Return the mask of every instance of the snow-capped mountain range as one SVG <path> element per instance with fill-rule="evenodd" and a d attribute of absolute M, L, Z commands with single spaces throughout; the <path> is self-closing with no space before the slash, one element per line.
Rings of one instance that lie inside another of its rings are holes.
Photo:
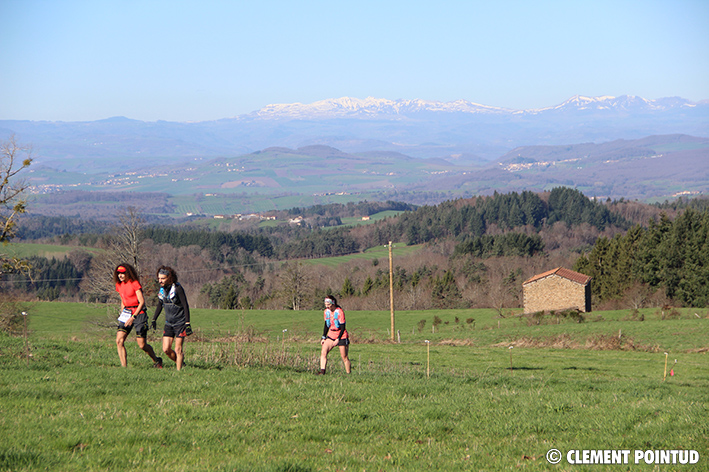
<path fill-rule="evenodd" d="M 433 112 L 488 113 L 508 113 L 513 111 L 504 108 L 487 106 L 463 100 L 449 102 L 429 101 L 417 99 L 405 99 L 393 100 L 370 97 L 362 99 L 346 97 L 335 99 L 327 99 L 308 104 L 297 103 L 287 104 L 270 104 L 250 114 L 250 116 L 267 117 L 316 117 L 345 116 L 355 114 L 374 116 L 381 115 L 401 115 L 426 111 Z"/>
<path fill-rule="evenodd" d="M 14 133 L 23 142 L 32 143 L 41 155 L 39 162 L 57 168 L 69 168 L 67 160 L 74 160 L 76 169 L 86 167 L 90 161 L 99 169 L 105 166 L 105 158 L 134 161 L 144 165 L 146 157 L 173 158 L 230 156 L 250 153 L 270 147 L 298 148 L 315 145 L 327 145 L 349 153 L 376 152 L 395 152 L 416 158 L 443 158 L 466 162 L 491 161 L 520 146 L 610 142 L 619 139 L 637 139 L 654 135 L 682 134 L 709 138 L 709 101 L 694 102 L 678 97 L 650 100 L 631 95 L 590 97 L 577 95 L 558 105 L 532 110 L 516 110 L 479 104 L 463 100 L 446 102 L 411 99 L 396 100 L 373 98 L 360 99 L 348 97 L 323 100 L 308 104 L 297 103 L 268 105 L 254 112 L 220 120 L 188 123 L 159 121 L 147 122 L 118 117 L 90 122 L 64 122 L 0 121 L 0 140 Z"/>
<path fill-rule="evenodd" d="M 518 110 L 484 105 L 464 100 L 458 100 L 449 102 L 431 101 L 416 99 L 405 99 L 393 100 L 370 97 L 363 99 L 348 97 L 323 100 L 308 104 L 297 103 L 283 104 L 271 104 L 247 115 L 249 117 L 272 118 L 321 118 L 351 116 L 372 117 L 392 115 L 405 115 L 426 112 L 437 112 L 498 115 L 534 115 L 551 111 L 611 110 L 640 111 L 662 111 L 671 109 L 694 108 L 697 104 L 678 97 L 665 98 L 650 100 L 636 96 L 625 95 L 618 97 L 609 96 L 591 97 L 577 95 L 558 105 L 538 109 Z"/>

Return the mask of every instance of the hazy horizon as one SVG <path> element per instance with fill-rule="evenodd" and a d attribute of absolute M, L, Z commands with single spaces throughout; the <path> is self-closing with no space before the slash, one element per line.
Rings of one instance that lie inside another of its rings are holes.
<path fill-rule="evenodd" d="M 634 95 L 651 100 L 677 96 L 696 102 L 709 98 L 709 2 L 698 0 L 662 1 L 567 1 L 518 2 L 453 1 L 441 3 L 390 1 L 331 2 L 243 1 L 129 1 L 117 3 L 76 0 L 61 2 L 0 0 L 0 14 L 5 20 L 5 33 L 0 39 L 6 66 L 0 72 L 0 119 L 43 121 L 91 121 L 119 116 L 144 121 L 205 121 L 244 115 L 270 104 L 307 103 L 343 97 L 424 100 L 446 102 L 461 100 L 515 110 L 535 109 L 556 105 L 578 94 L 586 97 Z"/>

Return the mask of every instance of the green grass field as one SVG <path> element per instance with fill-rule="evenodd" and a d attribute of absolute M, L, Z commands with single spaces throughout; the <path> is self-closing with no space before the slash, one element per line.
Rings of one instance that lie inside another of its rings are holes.
<path fill-rule="evenodd" d="M 343 226 L 356 226 L 362 224 L 371 224 L 377 221 L 396 216 L 404 212 L 392 210 L 387 210 L 371 215 L 368 220 L 364 220 L 360 217 L 346 217 L 342 219 Z"/>
<path fill-rule="evenodd" d="M 709 320 L 706 311 L 684 310 L 674 319 L 665 319 L 655 310 L 643 310 L 644 322 L 624 311 L 591 313 L 583 324 L 551 316 L 537 324 L 523 317 L 497 318 L 493 310 L 463 310 L 398 312 L 394 315 L 402 343 L 389 342 L 390 312 L 347 312 L 353 342 L 350 352 L 352 375 L 344 374 L 338 354 L 331 352 L 328 376 L 315 376 L 322 323 L 320 312 L 194 310 L 192 317 L 197 332 L 186 342 L 186 368 L 178 373 L 170 361 L 159 371 L 129 336 L 129 368 L 120 369 L 114 343 L 116 306 L 40 302 L 27 305 L 29 335 L 0 336 L 0 470 L 242 470 L 285 471 L 351 470 L 511 470 L 709 470 L 709 362 Z M 627 464 L 582 466 L 567 463 L 568 450 L 697 450 L 700 460 L 695 465 L 635 463 L 632 451 Z M 562 463 L 551 465 L 545 455 L 553 447 L 563 452 Z M 150 342 L 159 350 L 159 340 L 151 333 Z"/>
<path fill-rule="evenodd" d="M 382 267 L 388 267 L 388 247 L 383 246 L 368 249 L 362 252 L 343 256 L 326 257 L 315 259 L 309 259 L 301 261 L 304 265 L 323 265 L 335 268 L 345 262 L 352 260 L 367 260 L 372 261 L 376 259 L 383 263 Z M 417 245 L 407 246 L 401 242 L 393 246 L 394 256 L 400 256 L 412 254 L 420 250 L 423 245 Z"/>
<path fill-rule="evenodd" d="M 369 193 L 359 193 L 355 196 L 351 195 L 314 195 L 310 193 L 291 195 L 273 195 L 260 188 L 251 189 L 247 187 L 238 189 L 221 189 L 218 195 L 206 197 L 201 196 L 197 198 L 193 195 L 174 195 L 170 197 L 170 202 L 177 206 L 173 216 L 183 216 L 188 213 L 197 214 L 230 214 L 258 212 L 265 212 L 275 210 L 283 210 L 298 207 L 307 207 L 318 204 L 340 203 L 344 204 L 372 198 Z M 235 192 L 239 197 L 230 195 Z M 259 190 L 266 193 L 257 193 Z"/>
<path fill-rule="evenodd" d="M 36 256 L 61 259 L 65 257 L 70 251 L 78 249 L 96 254 L 100 253 L 103 250 L 95 248 L 68 246 L 46 244 L 24 243 L 11 243 L 13 244 L 0 245 L 0 252 L 12 257 L 25 258 Z"/>

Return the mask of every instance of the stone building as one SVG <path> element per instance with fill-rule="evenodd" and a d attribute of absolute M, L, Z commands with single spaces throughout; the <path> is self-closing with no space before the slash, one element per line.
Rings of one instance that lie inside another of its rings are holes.
<path fill-rule="evenodd" d="M 555 269 L 536 275 L 523 283 L 524 313 L 533 313 L 543 311 L 558 311 L 568 309 L 576 309 L 582 312 L 591 312 L 591 277 L 574 271 L 559 267 Z"/>

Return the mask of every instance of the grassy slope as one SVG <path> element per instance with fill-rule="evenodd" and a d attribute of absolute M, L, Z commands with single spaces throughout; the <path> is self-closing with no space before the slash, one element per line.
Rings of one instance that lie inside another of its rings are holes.
<path fill-rule="evenodd" d="M 334 352 L 330 357 L 330 376 L 310 376 L 317 362 L 322 315 L 316 311 L 290 312 L 195 310 L 193 317 L 198 332 L 187 344 L 188 368 L 178 373 L 169 361 L 164 370 L 155 370 L 129 337 L 129 369 L 119 369 L 113 340 L 116 306 L 43 302 L 29 305 L 31 359 L 28 368 L 23 337 L 0 337 L 0 470 L 450 470 L 575 470 L 568 464 L 551 467 L 544 458 L 548 449 L 696 449 L 701 455 L 700 463 L 686 470 L 708 470 L 709 419 L 709 368 L 704 353 L 688 352 L 707 345 L 709 329 L 705 313 L 700 320 L 688 311 L 680 320 L 661 320 L 649 309 L 643 321 L 623 321 L 628 311 L 593 313 L 603 321 L 528 326 L 517 318 L 496 319 L 493 310 L 396 312 L 397 328 L 402 332 L 402 344 L 388 344 L 389 312 L 348 312 L 348 324 L 355 340 L 351 350 L 353 374 L 346 377 Z M 509 342 L 532 338 L 542 340 L 565 335 L 580 342 L 598 335 L 617 336 L 620 329 L 636 343 L 657 348 L 653 350 L 600 350 L 508 347 Z M 670 351 L 670 365 L 678 374 L 663 381 L 665 350 Z M 653 470 L 652 466 L 634 464 L 603 468 L 601 470 Z M 443 320 L 437 333 L 430 332 L 434 315 Z M 420 319 L 428 320 L 421 334 L 416 327 Z M 429 352 L 424 340 L 432 340 Z"/>
<path fill-rule="evenodd" d="M 64 258 L 70 251 L 79 249 L 96 254 L 102 251 L 97 248 L 66 246 L 46 244 L 24 243 L 10 243 L 12 244 L 0 245 L 0 252 L 8 255 L 12 257 L 25 258 L 36 256 L 50 258 Z"/>
<path fill-rule="evenodd" d="M 383 269 L 388 270 L 388 247 L 383 246 L 368 249 L 363 252 L 344 256 L 327 257 L 315 259 L 309 259 L 301 261 L 305 264 L 312 265 L 323 265 L 331 267 L 337 267 L 341 264 L 350 260 L 356 259 L 361 260 L 379 260 L 382 264 Z M 399 256 L 411 254 L 421 249 L 422 245 L 407 246 L 403 243 L 394 244 L 394 254 Z"/>

